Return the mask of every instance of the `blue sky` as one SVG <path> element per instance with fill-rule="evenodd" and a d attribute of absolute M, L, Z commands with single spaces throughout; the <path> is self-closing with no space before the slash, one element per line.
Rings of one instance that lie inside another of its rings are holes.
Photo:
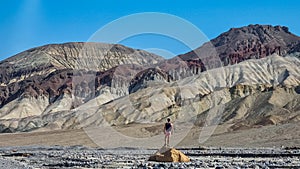
<path fill-rule="evenodd" d="M 136 0 L 108 0 L 104 1 L 100 0 L 0 0 L 0 60 L 4 59 L 27 49 L 51 43 L 57 43 L 86 41 L 99 29 L 106 24 L 123 16 L 143 12 L 159 12 L 171 14 L 183 18 L 195 25 L 210 39 L 214 38 L 232 27 L 239 27 L 251 24 L 260 24 L 283 25 L 288 26 L 293 33 L 300 35 L 300 26 L 299 22 L 300 10 L 300 1 L 267 0 L 263 1 L 257 0 L 230 1 L 188 0 L 183 1 L 171 0 L 150 0 L 146 1 Z M 155 35 L 146 35 L 142 36 L 136 36 L 120 42 L 127 46 L 140 49 L 155 48 L 163 49 L 177 55 L 190 51 L 190 49 L 174 39 Z"/>

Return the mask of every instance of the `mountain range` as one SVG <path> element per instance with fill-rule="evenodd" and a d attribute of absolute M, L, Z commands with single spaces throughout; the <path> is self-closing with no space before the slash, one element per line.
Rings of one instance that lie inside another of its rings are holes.
<path fill-rule="evenodd" d="M 249 25 L 241 28 L 233 28 L 199 47 L 189 52 L 167 60 L 160 56 L 142 50 L 130 48 L 119 44 L 89 43 L 76 42 L 61 44 L 51 44 L 27 50 L 0 62 L 0 132 L 18 132 L 41 131 L 84 128 L 95 126 L 123 126 L 137 124 L 153 124 L 152 127 L 145 127 L 140 130 L 148 135 L 153 136 L 158 134 L 160 123 L 169 117 L 178 123 L 189 122 L 200 128 L 206 125 L 220 125 L 225 127 L 223 133 L 230 133 L 264 126 L 290 124 L 297 124 L 300 120 L 300 37 L 291 33 L 287 27 L 266 25 Z M 222 110 L 220 114 L 216 109 Z"/>

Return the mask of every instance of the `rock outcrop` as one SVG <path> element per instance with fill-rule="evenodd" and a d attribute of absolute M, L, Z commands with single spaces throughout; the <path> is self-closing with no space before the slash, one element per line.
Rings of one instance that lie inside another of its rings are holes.
<path fill-rule="evenodd" d="M 175 149 L 176 148 L 165 147 L 165 146 L 163 147 L 157 151 L 154 155 L 150 156 L 149 161 L 166 162 L 190 162 L 190 158 L 185 155 L 180 151 Z"/>
<path fill-rule="evenodd" d="M 163 71 L 159 70 L 161 69 L 153 68 L 149 68 L 138 73 L 135 77 L 130 83 L 129 88 L 129 93 L 133 93 L 141 89 L 146 88 L 152 85 L 153 86 L 157 85 L 160 83 L 168 83 L 172 81 L 174 81 L 173 80 L 172 76 L 169 75 Z"/>

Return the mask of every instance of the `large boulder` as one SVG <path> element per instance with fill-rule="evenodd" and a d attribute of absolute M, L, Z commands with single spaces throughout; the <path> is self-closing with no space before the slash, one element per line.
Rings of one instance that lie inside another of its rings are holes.
<path fill-rule="evenodd" d="M 190 158 L 188 157 L 178 150 L 177 150 L 174 148 L 172 148 L 164 146 L 165 147 L 163 147 L 157 151 L 154 155 L 150 156 L 149 161 L 166 162 L 190 162 Z"/>

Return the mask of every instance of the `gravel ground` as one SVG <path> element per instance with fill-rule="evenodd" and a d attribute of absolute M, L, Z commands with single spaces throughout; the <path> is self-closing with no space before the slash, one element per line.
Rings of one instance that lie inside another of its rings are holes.
<path fill-rule="evenodd" d="M 33 167 L 29 167 L 27 164 L 21 163 L 20 162 L 13 159 L 9 159 L 1 158 L 0 161 L 0 168 L 5 169 L 28 169 Z"/>
<path fill-rule="evenodd" d="M 157 151 L 154 149 L 118 148 L 114 149 L 105 149 L 89 148 L 81 146 L 73 146 L 69 147 L 59 146 L 28 146 L 26 147 L 8 147 L 0 148 L 0 168 L 6 169 L 7 168 L 11 169 L 44 168 L 48 169 L 57 168 L 155 168 L 159 169 L 164 168 L 244 168 L 300 168 L 300 149 L 296 148 L 284 148 L 280 149 L 276 148 L 257 149 L 233 148 L 200 148 L 178 149 L 189 156 L 191 158 L 191 162 L 187 163 L 162 163 L 147 161 L 150 155 Z"/>

